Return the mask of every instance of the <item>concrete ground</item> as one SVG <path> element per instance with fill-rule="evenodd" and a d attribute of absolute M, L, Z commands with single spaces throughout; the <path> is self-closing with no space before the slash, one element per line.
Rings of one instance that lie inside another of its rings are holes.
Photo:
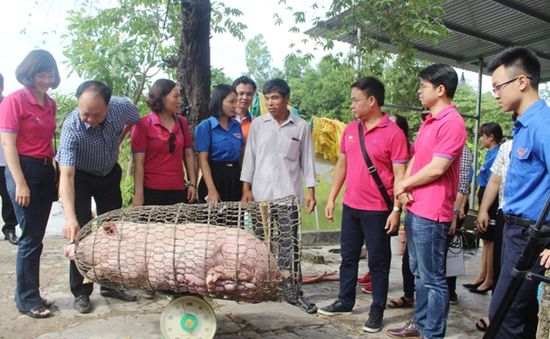
<path fill-rule="evenodd" d="M 44 296 L 55 297 L 54 316 L 47 319 L 33 319 L 17 312 L 13 299 L 15 284 L 15 258 L 17 247 L 0 240 L 0 296 L 0 338 L 161 338 L 160 317 L 168 302 L 167 298 L 161 296 L 153 300 L 146 300 L 140 297 L 137 302 L 127 303 L 101 297 L 97 287 L 92 296 L 94 307 L 93 313 L 81 315 L 72 308 L 73 299 L 68 286 L 68 261 L 63 255 L 64 240 L 62 234 L 63 215 L 59 205 L 55 203 L 45 239 L 41 267 L 41 289 Z M 352 315 L 347 316 L 329 317 L 318 315 L 309 315 L 286 303 L 268 302 L 256 304 L 242 304 L 219 300 L 210 301 L 216 312 L 217 324 L 216 338 L 355 338 L 365 336 L 371 338 L 387 338 L 386 329 L 403 325 L 412 315 L 412 309 L 386 309 L 383 330 L 375 334 L 367 334 L 361 330 L 366 320 L 371 299 L 370 295 L 362 294 L 358 286 L 357 302 Z M 471 281 L 478 268 L 479 253 L 467 253 L 465 258 L 467 276 L 459 277 L 458 284 L 459 305 L 451 305 L 447 330 L 447 338 L 480 338 L 482 333 L 475 330 L 475 320 L 486 312 L 491 295 L 473 295 L 460 285 Z M 308 249 L 308 251 L 324 256 L 325 264 L 313 264 L 304 260 L 302 266 L 305 275 L 337 271 L 339 264 L 339 254 L 329 253 L 329 249 L 339 247 L 335 245 Z M 338 294 L 338 282 L 326 282 L 304 286 L 304 294 L 319 306 L 330 304 Z M 402 295 L 401 256 L 393 255 L 389 297 L 394 298 Z M 366 260 L 360 262 L 360 273 L 367 272 Z"/>

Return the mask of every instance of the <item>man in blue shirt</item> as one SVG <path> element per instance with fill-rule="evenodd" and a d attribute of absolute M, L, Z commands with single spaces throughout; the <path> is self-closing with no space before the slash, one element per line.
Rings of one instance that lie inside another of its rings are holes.
<path fill-rule="evenodd" d="M 127 98 L 111 97 L 111 88 L 98 81 L 86 81 L 77 88 L 78 108 L 69 114 L 63 125 L 59 148 L 56 158 L 60 166 L 60 195 L 65 215 L 64 236 L 73 243 L 81 227 L 92 219 L 91 198 L 95 201 L 98 215 L 123 207 L 120 187 L 121 169 L 117 162 L 120 142 L 131 124 L 136 124 L 139 120 L 138 110 Z M 93 284 L 85 283 L 74 262 L 70 262 L 70 283 L 71 291 L 75 298 L 73 306 L 79 313 L 87 313 L 91 311 L 90 295 L 93 289 Z M 108 288 L 101 286 L 101 296 L 111 297 L 126 301 L 134 301 L 137 297 L 121 290 Z"/>
<path fill-rule="evenodd" d="M 493 93 L 503 111 L 513 111 L 519 115 L 515 123 L 514 138 L 504 192 L 505 204 L 503 210 L 506 222 L 503 236 L 502 259 L 502 269 L 491 302 L 489 313 L 490 319 L 494 317 L 512 280 L 511 274 L 528 240 L 528 227 L 538 219 L 550 191 L 550 131 L 550 109 L 544 100 L 540 99 L 538 92 L 538 85 L 540 78 L 540 64 L 535 54 L 530 49 L 522 47 L 511 47 L 498 54 L 488 65 L 488 71 L 492 73 Z M 525 280 L 522 285 L 496 337 L 505 338 L 536 338 L 538 304 L 537 297 L 538 282 Z M 538 273 L 544 273 L 544 268 L 537 263 L 533 270 Z M 548 242 L 537 251 L 549 247 Z M 545 221 L 550 222 L 550 215 Z"/>

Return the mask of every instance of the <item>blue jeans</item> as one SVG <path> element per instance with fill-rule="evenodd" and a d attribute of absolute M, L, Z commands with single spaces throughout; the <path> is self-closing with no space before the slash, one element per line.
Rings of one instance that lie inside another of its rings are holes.
<path fill-rule="evenodd" d="M 15 202 L 15 183 L 10 171 L 6 167 L 6 185 L 22 232 L 20 237 L 16 260 L 16 284 L 15 297 L 16 307 L 22 311 L 27 311 L 43 304 L 39 290 L 39 274 L 40 258 L 43 247 L 42 241 L 44 236 L 55 192 L 55 176 L 53 166 L 36 163 L 21 161 L 21 167 L 27 184 L 30 190 L 30 204 L 26 207 L 22 207 Z"/>
<path fill-rule="evenodd" d="M 433 221 L 408 212 L 404 221 L 407 237 L 407 243 L 410 259 L 410 268 L 415 277 L 416 304 L 413 320 L 417 328 L 425 338 L 444 338 L 449 308 L 449 295 L 446 278 L 446 246 L 447 234 L 451 223 Z"/>
<path fill-rule="evenodd" d="M 372 297 L 373 301 L 370 310 L 372 312 L 383 313 L 386 306 L 391 258 L 390 239 L 384 228 L 389 212 L 381 211 L 368 211 L 356 209 L 343 205 L 341 232 L 341 254 L 340 277 L 340 289 L 338 298 L 346 308 L 353 308 L 355 303 L 358 266 L 363 245 L 366 241 L 368 253 L 368 264 L 372 279 Z"/>
<path fill-rule="evenodd" d="M 537 294 L 539 281 L 524 280 L 503 322 L 498 331 L 497 338 L 523 338 L 527 339 L 536 337 L 537 326 L 538 322 L 538 305 Z M 489 316 L 490 320 L 494 317 L 513 279 L 511 272 L 515 267 L 522 252 L 528 240 L 528 227 L 506 224 L 503 231 L 503 242 L 501 256 L 501 270 L 491 301 L 489 312 Z M 544 274 L 545 269 L 540 264 L 540 260 L 537 259 L 532 271 L 535 273 Z M 539 245 L 535 252 L 539 253 L 543 250 L 544 245 Z"/>

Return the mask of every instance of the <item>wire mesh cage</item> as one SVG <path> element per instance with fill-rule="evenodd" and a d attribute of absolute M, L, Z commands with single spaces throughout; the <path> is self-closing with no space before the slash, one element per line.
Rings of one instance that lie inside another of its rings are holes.
<path fill-rule="evenodd" d="M 296 195 L 279 199 L 261 202 L 221 202 L 216 205 L 206 204 L 133 207 L 111 211 L 95 218 L 82 228 L 76 240 L 74 258 L 78 268 L 84 277 L 108 287 L 131 289 L 139 288 L 178 293 L 186 292 L 211 297 L 247 302 L 259 302 L 273 300 L 295 301 L 298 297 L 301 281 L 299 228 L 300 224 L 299 203 Z"/>

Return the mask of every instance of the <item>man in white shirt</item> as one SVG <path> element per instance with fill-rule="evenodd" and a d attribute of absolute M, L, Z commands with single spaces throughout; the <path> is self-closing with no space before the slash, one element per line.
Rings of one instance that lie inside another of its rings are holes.
<path fill-rule="evenodd" d="M 290 89 L 287 83 L 280 78 L 267 81 L 263 88 L 263 93 L 269 113 L 253 120 L 249 130 L 241 176 L 243 183 L 243 190 L 242 201 L 260 201 L 280 198 L 291 195 L 297 195 L 304 204 L 308 214 L 312 212 L 315 207 L 315 188 L 316 182 L 311 135 L 306 121 L 299 117 L 289 113 L 288 106 L 290 98 Z M 282 239 L 280 243 L 279 258 L 279 266 L 286 267 L 291 264 L 298 272 L 299 250 L 297 234 L 293 234 L 291 239 Z M 287 301 L 298 304 L 303 310 L 309 313 L 316 313 L 316 307 L 300 295 L 301 274 L 299 271 L 296 281 L 285 285 Z M 292 229 L 288 221 L 297 219 L 299 214 L 297 209 L 290 208 L 280 212 L 286 214 L 279 222 L 281 233 L 292 231 L 297 233 L 297 228 Z M 303 189 L 304 183 L 307 189 L 304 199 Z"/>

